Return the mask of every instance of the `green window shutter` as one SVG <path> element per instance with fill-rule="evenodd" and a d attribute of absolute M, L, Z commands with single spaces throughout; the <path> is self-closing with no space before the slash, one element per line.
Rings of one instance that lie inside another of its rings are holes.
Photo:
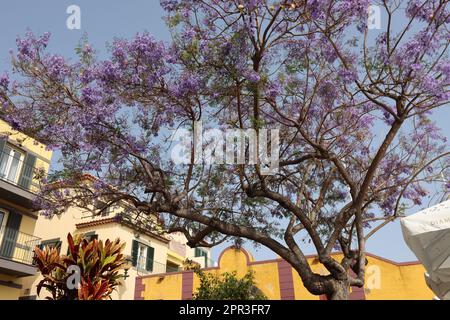
<path fill-rule="evenodd" d="M 0 247 L 0 256 L 8 258 L 12 258 L 13 256 L 16 245 L 16 241 L 19 233 L 20 224 L 21 224 L 22 215 L 10 210 L 8 220 L 6 224 L 6 228 L 3 237 L 2 243 Z"/>
<path fill-rule="evenodd" d="M 6 226 L 6 228 L 8 228 L 12 230 L 19 231 L 20 226 L 22 217 L 22 215 L 13 211 L 10 211 L 9 213 L 9 217 Z"/>
<path fill-rule="evenodd" d="M 83 233 L 83 237 L 86 241 L 90 242 L 94 240 L 98 240 L 98 234 L 95 233 L 95 231 L 90 231 L 92 232 L 88 232 L 84 234 Z"/>
<path fill-rule="evenodd" d="M 207 255 L 207 252 L 203 251 L 202 249 L 196 248 L 195 249 L 195 257 L 207 257 L 208 253 Z"/>
<path fill-rule="evenodd" d="M 208 260 L 208 256 L 207 252 L 204 252 L 205 262 L 205 267 L 209 267 Z"/>
<path fill-rule="evenodd" d="M 34 170 L 36 160 L 36 156 L 35 156 L 31 154 L 27 154 L 24 162 L 22 168 L 20 178 L 18 184 L 20 186 L 25 189 L 29 190 L 32 180 L 33 180 Z"/>
<path fill-rule="evenodd" d="M 147 248 L 147 252 L 146 269 L 147 271 L 152 272 L 153 270 L 154 251 L 154 248 L 149 246 Z"/>
<path fill-rule="evenodd" d="M 55 245 L 55 248 L 57 248 L 58 252 L 61 252 L 62 241 L 57 241 Z"/>
<path fill-rule="evenodd" d="M 0 136 L 0 160 L 3 154 L 3 150 L 6 143 L 6 138 Z"/>
<path fill-rule="evenodd" d="M 42 241 L 35 247 L 37 247 L 41 250 L 45 250 L 43 249 L 47 246 L 51 248 L 57 248 L 57 249 L 60 254 L 61 251 L 62 241 L 58 239 L 61 239 L 59 238 L 58 238 L 50 240 Z M 33 254 L 32 263 L 33 265 L 37 265 L 36 259 L 36 255 L 33 248 Z M 69 256 L 70 252 L 68 247 L 66 255 Z"/>
<path fill-rule="evenodd" d="M 132 246 L 132 250 L 131 254 L 132 258 L 132 266 L 135 267 L 137 266 L 138 252 L 138 248 L 139 244 L 138 241 L 134 240 L 133 239 Z"/>
<path fill-rule="evenodd" d="M 202 249 L 196 248 L 195 249 L 195 257 L 204 257 L 205 261 L 205 267 L 209 266 L 208 265 L 208 256 L 207 252 L 203 251 Z"/>
<path fill-rule="evenodd" d="M 54 239 L 53 239 L 42 241 L 38 247 L 42 250 L 47 246 L 50 248 L 57 248 L 59 252 L 61 250 L 62 242 L 60 239 L 61 238 L 56 238 Z M 69 251 L 68 250 L 67 255 L 69 255 Z"/>
<path fill-rule="evenodd" d="M 6 143 L 6 139 L 5 138 L 0 136 L 0 165 L 3 161 L 4 154 L 3 151 Z"/>

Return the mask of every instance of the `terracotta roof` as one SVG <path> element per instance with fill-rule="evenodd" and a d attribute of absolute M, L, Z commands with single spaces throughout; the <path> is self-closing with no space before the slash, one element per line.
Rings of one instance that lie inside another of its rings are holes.
<path fill-rule="evenodd" d="M 168 243 L 171 241 L 170 240 L 162 236 L 152 232 L 151 231 L 140 228 L 136 228 L 133 224 L 120 219 L 116 216 L 116 217 L 100 219 L 82 223 L 76 224 L 76 228 L 79 229 L 90 227 L 115 223 L 126 226 L 132 229 L 147 235 L 152 238 L 156 239 L 162 242 Z"/>
<path fill-rule="evenodd" d="M 83 228 L 88 227 L 113 223 L 117 222 L 116 218 L 112 217 L 114 218 L 108 218 L 95 220 L 87 222 L 76 224 L 76 228 L 79 229 Z"/>

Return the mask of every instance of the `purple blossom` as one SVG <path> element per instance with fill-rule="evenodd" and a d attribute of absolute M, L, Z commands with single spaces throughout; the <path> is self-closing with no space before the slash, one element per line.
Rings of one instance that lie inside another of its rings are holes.
<path fill-rule="evenodd" d="M 244 73 L 244 78 L 253 83 L 255 83 L 259 82 L 261 78 L 259 74 L 253 70 L 246 70 Z"/>
<path fill-rule="evenodd" d="M 16 39 L 16 43 L 18 51 L 18 58 L 25 61 L 30 60 L 37 58 L 39 52 L 46 48 L 48 44 L 50 37 L 50 33 L 44 33 L 41 37 L 37 38 L 34 35 L 31 31 L 28 31 L 23 39 L 19 37 Z"/>
<path fill-rule="evenodd" d="M 265 1 L 263 0 L 247 0 L 246 2 L 245 0 L 245 5 L 247 9 L 247 10 L 251 11 L 256 9 L 263 5 Z"/>
<path fill-rule="evenodd" d="M 62 56 L 56 55 L 50 55 L 52 56 L 48 56 L 43 59 L 43 64 L 47 69 L 48 74 L 53 78 L 57 80 L 61 80 L 70 73 L 70 69 L 67 65 L 64 58 Z"/>
<path fill-rule="evenodd" d="M 439 65 L 437 69 L 443 74 L 443 75 L 448 85 L 450 82 L 450 61 L 444 61 L 440 64 Z"/>
<path fill-rule="evenodd" d="M 6 90 L 8 87 L 10 82 L 9 79 L 9 75 L 6 73 L 4 73 L 0 75 L 0 87 L 2 87 Z"/>
<path fill-rule="evenodd" d="M 177 97 L 179 98 L 194 95 L 199 91 L 201 87 L 201 83 L 200 78 L 195 75 L 187 72 L 183 74 L 182 74 L 180 78 L 175 83 L 171 90 L 172 94 Z"/>
<path fill-rule="evenodd" d="M 86 87 L 82 89 L 81 94 L 81 101 L 87 105 L 92 106 L 94 106 L 98 104 L 102 99 L 102 93 L 100 89 L 98 88 L 88 87 Z"/>
<path fill-rule="evenodd" d="M 177 0 L 160 0 L 160 4 L 163 9 L 169 12 L 175 11 L 177 9 L 179 5 L 179 1 Z"/>
<path fill-rule="evenodd" d="M 274 99 L 281 94 L 282 90 L 281 86 L 280 86 L 279 82 L 272 82 L 267 86 L 266 91 L 266 96 L 270 98 Z"/>
<path fill-rule="evenodd" d="M 449 148 L 442 133 L 430 120 L 431 108 L 448 102 L 449 64 L 444 55 L 439 56 L 448 39 L 436 23 L 427 28 L 417 21 L 426 21 L 432 7 L 422 1 L 410 1 L 407 9 L 410 15 L 416 14 L 416 27 L 395 47 L 396 31 L 389 32 L 391 47 L 387 46 L 387 32 L 382 33 L 364 52 L 361 39 L 350 39 L 356 28 L 363 30 L 368 0 L 340 1 L 325 0 L 295 1 L 295 8 L 266 0 L 243 1 L 240 9 L 235 1 L 162 0 L 161 5 L 168 15 L 167 22 L 174 36 L 170 43 L 158 42 L 150 33 L 139 33 L 129 39 L 115 39 L 106 58 L 94 57 L 93 47 L 84 46 L 76 62 L 46 52 L 48 36 L 36 37 L 30 33 L 18 39 L 13 61 L 18 80 L 16 84 L 9 84 L 8 78 L 0 77 L 2 114 L 15 128 L 22 129 L 61 152 L 65 169 L 72 174 L 89 171 L 105 179 L 92 187 L 98 197 L 109 182 L 122 193 L 134 199 L 148 201 L 148 195 L 143 192 L 149 185 L 149 167 L 159 168 L 156 188 L 167 188 L 168 197 L 185 189 L 186 169 L 168 161 L 165 132 L 191 123 L 195 118 L 209 123 L 204 125 L 225 130 L 239 126 L 251 128 L 256 124 L 279 129 L 282 134 L 283 156 L 287 161 L 308 154 L 320 154 L 325 159 L 307 159 L 304 163 L 282 167 L 283 175 L 267 179 L 267 188 L 290 199 L 297 196 L 299 186 L 306 178 L 305 201 L 318 196 L 326 178 L 332 181 L 324 200 L 327 204 L 317 212 L 329 223 L 348 199 L 343 177 L 331 158 L 340 160 L 357 187 L 363 181 L 386 133 L 391 129 L 395 119 L 403 117 L 401 126 L 370 179 L 367 193 L 360 199 L 368 199 L 363 214 L 370 218 L 381 210 L 386 216 L 393 213 L 397 203 L 421 204 L 427 195 L 426 181 L 408 182 L 420 166 Z M 278 223 L 273 219 L 284 215 L 272 201 L 264 204 L 271 208 L 248 207 L 245 192 L 235 195 L 227 185 L 239 186 L 239 177 L 232 165 L 224 169 L 191 170 L 192 199 L 179 205 L 225 205 L 239 212 L 252 213 L 237 216 L 252 227 L 271 228 Z M 259 50 L 264 36 L 255 24 L 271 17 L 276 20 L 271 27 L 264 50 Z M 254 166 L 243 166 L 250 184 L 259 179 Z M 255 98 L 260 100 L 259 120 L 253 119 Z M 429 179 L 440 171 L 428 167 L 423 179 Z M 406 116 L 395 103 L 399 101 L 409 105 Z M 52 195 L 62 205 L 67 192 Z M 42 201 L 42 208 L 49 213 L 55 205 Z M 167 195 L 163 194 L 153 197 L 155 204 Z M 441 19 L 446 12 L 434 12 L 434 17 Z M 214 179 L 205 179 L 208 170 L 214 174 Z M 300 13 L 315 20 L 301 19 Z M 401 198 L 401 189 L 408 184 Z M 143 166 L 146 160 L 152 166 Z"/>
<path fill-rule="evenodd" d="M 353 82 L 357 79 L 357 75 L 356 71 L 352 70 L 342 69 L 340 71 L 339 69 L 338 75 L 342 80 L 345 83 L 349 83 Z"/>

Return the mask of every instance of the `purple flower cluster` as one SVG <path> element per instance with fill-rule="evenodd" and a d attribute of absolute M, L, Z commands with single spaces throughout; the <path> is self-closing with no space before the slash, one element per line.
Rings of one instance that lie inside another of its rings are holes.
<path fill-rule="evenodd" d="M 327 209 L 322 212 L 328 220 L 349 200 L 348 179 L 353 179 L 358 189 L 379 149 L 379 142 L 396 123 L 403 125 L 389 145 L 371 179 L 365 199 L 371 203 L 368 207 L 383 210 L 384 214 L 394 214 L 399 197 L 411 204 L 420 205 L 428 194 L 423 182 L 407 183 L 420 165 L 446 150 L 448 144 L 428 116 L 434 107 L 449 101 L 450 63 L 443 52 L 448 40 L 448 32 L 434 23 L 424 27 L 432 19 L 444 19 L 447 9 L 435 12 L 439 1 L 408 1 L 406 14 L 420 24 L 395 46 L 396 34 L 381 32 L 372 46 L 365 47 L 359 33 L 355 33 L 367 17 L 368 0 L 321 0 L 284 2 L 264 0 L 236 1 L 160 0 L 168 14 L 167 21 L 175 36 L 170 44 L 156 40 L 150 33 L 139 33 L 130 39 L 117 39 L 112 42 L 109 56 L 101 60 L 95 56 L 93 49 L 87 42 L 78 49 L 79 61 L 74 62 L 46 52 L 49 34 L 37 37 L 30 32 L 17 40 L 17 51 L 13 56 L 13 67 L 20 79 L 11 85 L 7 74 L 0 76 L 1 111 L 14 128 L 23 130 L 61 152 L 65 169 L 72 173 L 92 172 L 106 179 L 93 185 L 97 197 L 111 182 L 123 192 L 139 198 L 148 182 L 143 160 L 172 175 L 160 184 L 166 183 L 178 191 L 185 187 L 186 171 L 167 161 L 163 141 L 166 132 L 199 119 L 210 121 L 209 126 L 223 129 L 254 128 L 255 124 L 281 129 L 283 156 L 290 160 L 307 153 L 316 157 L 307 164 L 313 167 L 314 175 L 306 178 L 311 197 L 319 193 L 326 179 L 331 178 L 330 194 L 326 194 Z M 266 187 L 284 191 L 287 198 L 297 196 L 298 186 L 310 173 L 307 165 L 301 164 L 283 167 L 280 176 L 290 177 L 284 181 L 276 175 Z M 210 184 L 238 184 L 235 169 L 220 169 Z M 425 182 L 431 181 L 440 170 L 434 162 L 422 172 Z M 62 203 L 69 193 L 63 190 L 51 196 Z M 221 192 L 208 185 L 197 193 Z M 42 199 L 41 208 L 50 213 L 52 205 Z M 249 180 L 258 178 L 253 169 L 246 168 Z M 201 174 L 194 170 L 192 176 L 202 181 Z M 349 34 L 356 34 L 356 39 L 350 39 Z M 364 217 L 372 216 L 368 209 Z M 348 175 L 341 174 L 344 166 Z M 342 161 L 339 169 L 335 161 Z"/>
<path fill-rule="evenodd" d="M 0 88 L 4 89 L 2 90 L 7 90 L 8 87 L 10 82 L 9 77 L 10 76 L 6 73 L 4 73 L 0 75 Z"/>

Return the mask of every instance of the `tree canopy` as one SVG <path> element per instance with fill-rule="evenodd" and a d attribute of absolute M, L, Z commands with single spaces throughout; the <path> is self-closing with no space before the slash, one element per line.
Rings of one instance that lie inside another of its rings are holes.
<path fill-rule="evenodd" d="M 349 285 L 364 286 L 365 242 L 375 231 L 413 207 L 448 196 L 450 184 L 445 178 L 449 167 L 448 142 L 430 118 L 434 109 L 449 106 L 450 61 L 448 56 L 450 11 L 448 1 L 437 0 L 377 1 L 385 19 L 382 30 L 368 30 L 367 23 L 368 0 L 273 1 L 269 0 L 161 0 L 173 39 L 168 43 L 156 40 L 149 32 L 138 33 L 131 39 L 113 39 L 108 59 L 99 59 L 95 50 L 84 40 L 76 49 L 79 58 L 75 61 L 46 51 L 50 35 L 36 36 L 30 32 L 17 40 L 17 49 L 12 55 L 13 82 L 6 74 L 0 78 L 1 116 L 18 129 L 60 151 L 62 168 L 44 181 L 65 180 L 64 184 L 46 184 L 37 200 L 45 215 L 61 214 L 69 205 L 102 197 L 109 206 L 123 200 L 133 205 L 128 209 L 141 213 L 159 213 L 167 230 L 184 232 L 191 246 L 213 246 L 229 238 L 248 239 L 271 249 L 293 266 L 310 292 L 336 298 L 347 298 Z M 252 130 L 257 134 L 267 129 L 279 131 L 279 169 L 273 174 L 263 174 L 263 164 L 232 164 L 197 161 L 195 144 L 188 145 L 190 164 L 176 164 L 170 155 L 170 135 L 183 127 L 193 134 L 199 120 L 206 128 L 222 130 Z M 331 274 L 322 276 L 312 271 L 303 253 L 304 242 L 314 244 L 319 260 Z M 80 177 L 86 171 L 99 178 L 94 184 L 86 185 Z M 335 249 L 344 252 L 344 260 L 336 261 L 330 254 Z M 430 196 L 430 186 L 439 190 Z M 349 276 L 349 267 L 357 276 Z"/>

